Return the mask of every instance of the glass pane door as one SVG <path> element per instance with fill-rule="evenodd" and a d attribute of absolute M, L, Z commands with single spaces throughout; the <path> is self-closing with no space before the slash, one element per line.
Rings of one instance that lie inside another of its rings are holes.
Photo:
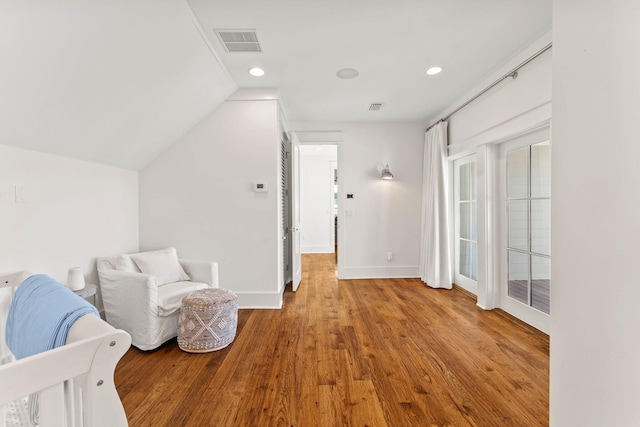
<path fill-rule="evenodd" d="M 476 166 L 475 156 L 454 161 L 454 189 L 455 243 L 455 283 L 472 292 L 477 294 L 477 223 Z"/>
<path fill-rule="evenodd" d="M 511 299 L 547 314 L 550 314 L 550 251 L 551 243 L 550 226 L 551 204 L 550 184 L 551 174 L 551 146 L 549 140 L 535 144 L 511 150 L 506 153 L 506 187 L 505 212 L 507 234 L 506 251 L 507 275 L 507 295 Z"/>

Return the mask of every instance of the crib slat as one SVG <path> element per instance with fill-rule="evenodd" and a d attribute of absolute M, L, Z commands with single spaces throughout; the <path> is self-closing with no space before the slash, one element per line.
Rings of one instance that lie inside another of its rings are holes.
<path fill-rule="evenodd" d="M 66 427 L 65 393 L 63 383 L 58 383 L 44 390 L 39 393 L 39 411 L 40 427 Z"/>

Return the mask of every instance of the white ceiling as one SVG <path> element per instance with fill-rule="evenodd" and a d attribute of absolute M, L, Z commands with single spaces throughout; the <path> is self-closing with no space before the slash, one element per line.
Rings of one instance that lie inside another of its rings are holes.
<path fill-rule="evenodd" d="M 219 105 L 237 86 L 212 54 L 197 28 L 190 9 L 184 0 L 116 0 L 94 1 L 62 0 L 1 0 L 0 8 L 0 144 L 9 145 L 138 170 L 173 143 Z"/>
<path fill-rule="evenodd" d="M 411 121 L 432 119 L 499 65 L 551 29 L 551 0 L 234 0 L 188 0 L 202 27 L 231 75 L 239 87 L 279 87 L 288 120 L 320 122 L 384 120 Z M 256 29 L 264 53 L 226 53 L 213 29 Z M 336 77 L 336 71 L 346 67 L 357 69 L 361 75 L 351 80 L 342 80 Z M 253 66 L 263 67 L 267 74 L 260 78 L 251 77 L 246 71 Z M 432 65 L 439 65 L 445 70 L 437 76 L 427 76 L 424 71 Z M 367 110 L 372 102 L 384 102 L 383 108 L 375 113 Z"/>
<path fill-rule="evenodd" d="M 551 28 L 551 0 L 187 0 L 119 0 L 97 1 L 63 0 L 1 0 L 0 13 L 0 144 L 20 147 L 139 170 L 222 103 L 237 88 L 279 88 L 288 121 L 330 122 L 370 120 L 428 121 L 500 64 Z M 265 53 L 227 54 L 214 33 L 214 29 L 256 29 Z M 345 67 L 358 68 L 360 76 L 351 80 L 339 80 L 334 73 Z M 263 66 L 267 74 L 261 78 L 250 77 L 246 71 L 253 65 Z M 424 71 L 435 63 L 445 68 L 442 74 L 430 78 Z M 381 111 L 368 112 L 369 103 L 384 102 Z"/>

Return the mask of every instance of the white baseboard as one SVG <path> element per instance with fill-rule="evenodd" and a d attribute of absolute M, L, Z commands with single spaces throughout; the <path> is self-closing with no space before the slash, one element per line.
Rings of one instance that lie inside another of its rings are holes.
<path fill-rule="evenodd" d="M 271 293 L 239 292 L 233 291 L 238 297 L 239 309 L 281 309 L 283 304 L 282 293 L 280 292 Z"/>
<path fill-rule="evenodd" d="M 306 254 L 332 253 L 336 252 L 335 251 L 335 247 L 333 246 L 301 246 L 301 253 Z"/>
<path fill-rule="evenodd" d="M 391 266 L 379 267 L 376 266 L 372 267 L 347 267 L 339 268 L 338 274 L 340 279 L 344 280 L 349 279 L 361 279 L 384 278 L 415 278 L 419 277 L 419 266 Z"/>

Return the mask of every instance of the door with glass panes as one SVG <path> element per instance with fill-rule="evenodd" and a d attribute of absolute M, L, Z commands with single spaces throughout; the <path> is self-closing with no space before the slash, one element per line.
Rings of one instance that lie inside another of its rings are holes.
<path fill-rule="evenodd" d="M 454 249 L 454 283 L 477 295 L 477 225 L 476 156 L 472 155 L 464 158 L 455 160 L 453 165 L 454 213 L 455 244 Z"/>
<path fill-rule="evenodd" d="M 544 332 L 548 333 L 551 308 L 550 294 L 551 284 L 551 229 L 550 225 L 551 213 L 551 142 L 547 140 L 531 143 L 530 138 L 503 144 L 501 148 L 501 209 L 502 223 L 501 274 L 501 308 Z"/>

